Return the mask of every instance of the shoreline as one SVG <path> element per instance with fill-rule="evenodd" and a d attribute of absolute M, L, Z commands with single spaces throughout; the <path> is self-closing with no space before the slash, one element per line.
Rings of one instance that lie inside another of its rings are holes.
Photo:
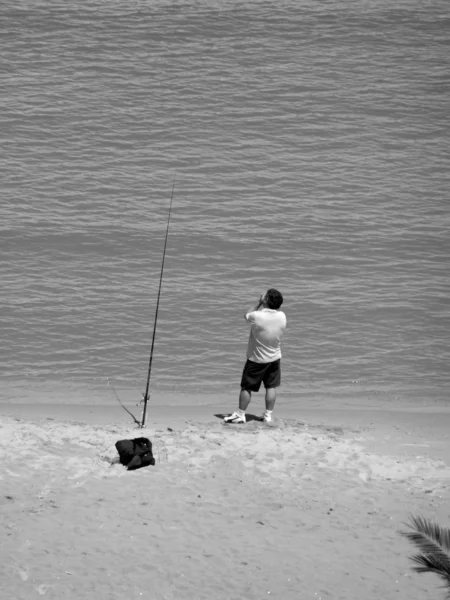
<path fill-rule="evenodd" d="M 124 407 L 136 415 L 140 415 L 142 411 L 142 405 L 135 403 L 94 403 L 90 404 L 73 402 L 55 403 L 33 402 L 0 402 L 0 415 L 32 415 L 32 418 L 39 418 L 45 414 L 57 418 L 71 419 L 73 418 L 86 420 L 88 424 L 92 419 L 102 421 L 107 418 L 113 418 L 122 421 L 126 411 Z M 349 405 L 335 404 L 328 406 L 295 403 L 285 404 L 281 402 L 275 408 L 274 415 L 282 418 L 307 416 L 345 416 L 351 419 L 372 415 L 401 415 L 440 415 L 445 419 L 450 418 L 450 407 L 433 405 L 425 406 L 397 405 L 385 406 Z M 236 398 L 232 401 L 228 398 L 222 402 L 199 404 L 173 403 L 163 404 L 147 404 L 147 414 L 153 413 L 157 419 L 164 418 L 197 418 L 204 420 L 210 415 L 217 413 L 231 413 L 237 406 Z M 264 409 L 264 402 L 262 398 L 251 403 L 246 413 L 253 414 L 261 414 Z"/>
<path fill-rule="evenodd" d="M 356 410 L 432 410 L 443 411 L 450 410 L 449 396 L 442 389 L 416 390 L 407 394 L 388 386 L 384 388 L 358 383 L 346 387 L 314 389 L 300 387 L 297 392 L 289 391 L 281 387 L 277 395 L 277 409 L 318 408 L 324 409 L 333 408 Z M 142 388 L 120 384 L 78 382 L 74 381 L 27 380 L 21 382 L 5 381 L 0 392 L 0 404 L 57 404 L 114 406 L 120 400 L 123 404 L 135 406 L 142 398 Z M 149 404 L 156 406 L 194 406 L 215 407 L 222 404 L 226 407 L 236 405 L 240 389 L 234 388 L 207 391 L 174 389 L 170 390 L 155 389 L 150 392 Z M 264 391 L 260 390 L 259 394 L 254 394 L 251 406 L 258 406 L 262 409 L 264 402 Z"/>

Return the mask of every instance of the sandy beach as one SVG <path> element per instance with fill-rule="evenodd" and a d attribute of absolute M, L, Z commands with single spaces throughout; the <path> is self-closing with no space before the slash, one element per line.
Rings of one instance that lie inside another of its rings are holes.
<path fill-rule="evenodd" d="M 135 599 L 308 599 L 422 600 L 445 597 L 437 577 L 415 574 L 409 559 L 414 549 L 399 534 L 410 514 L 420 514 L 448 525 L 450 514 L 450 412 L 444 409 L 362 410 L 348 409 L 278 408 L 274 423 L 265 424 L 251 417 L 245 426 L 224 425 L 221 416 L 234 407 L 149 407 L 147 429 L 139 430 L 121 406 L 100 406 L 1 404 L 0 409 L 0 496 L 2 536 L 0 570 L 1 597 L 16 600 L 43 597 L 56 600 Z M 114 442 L 143 435 L 151 439 L 157 465 L 131 472 L 119 464 Z"/>

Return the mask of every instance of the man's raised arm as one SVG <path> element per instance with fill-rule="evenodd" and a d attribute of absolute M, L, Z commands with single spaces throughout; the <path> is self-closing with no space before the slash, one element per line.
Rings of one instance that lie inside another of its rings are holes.
<path fill-rule="evenodd" d="M 248 315 L 253 312 L 258 311 L 262 306 L 263 308 L 264 304 L 265 297 L 262 293 L 258 302 L 254 307 L 250 309 L 245 312 L 244 318 L 248 321 Z"/>

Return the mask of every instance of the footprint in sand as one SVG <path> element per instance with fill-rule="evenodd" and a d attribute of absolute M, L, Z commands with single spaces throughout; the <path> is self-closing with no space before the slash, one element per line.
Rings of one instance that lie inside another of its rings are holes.
<path fill-rule="evenodd" d="M 80 479 L 82 477 L 86 475 L 86 471 L 84 470 L 80 470 L 78 471 L 72 475 L 69 475 L 68 478 L 70 480 Z"/>
<path fill-rule="evenodd" d="M 6 468 L 5 471 L 10 475 L 14 477 L 20 477 L 21 475 L 17 473 L 12 471 L 8 468 Z"/>
<path fill-rule="evenodd" d="M 369 469 L 365 471 L 359 471 L 358 475 L 359 477 L 362 481 L 367 483 L 367 482 L 371 481 L 372 477 L 372 473 L 370 469 Z"/>
<path fill-rule="evenodd" d="M 37 591 L 39 595 L 44 596 L 47 592 L 47 591 L 53 587 L 52 585 L 42 584 L 37 587 L 36 586 L 36 591 Z"/>
<path fill-rule="evenodd" d="M 18 574 L 20 578 L 23 582 L 27 581 L 29 576 L 27 570 L 21 567 L 17 567 L 16 569 Z"/>

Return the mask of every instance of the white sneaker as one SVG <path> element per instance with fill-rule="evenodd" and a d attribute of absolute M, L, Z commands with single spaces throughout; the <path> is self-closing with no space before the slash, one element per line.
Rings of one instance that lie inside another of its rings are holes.
<path fill-rule="evenodd" d="M 262 416 L 261 415 L 261 420 L 266 423 L 272 422 L 272 415 L 265 412 L 264 412 Z"/>
<path fill-rule="evenodd" d="M 246 423 L 245 413 L 244 415 L 240 415 L 239 413 L 235 411 L 230 415 L 229 416 L 224 418 L 224 422 L 229 423 L 234 423 L 238 424 L 242 423 Z"/>

